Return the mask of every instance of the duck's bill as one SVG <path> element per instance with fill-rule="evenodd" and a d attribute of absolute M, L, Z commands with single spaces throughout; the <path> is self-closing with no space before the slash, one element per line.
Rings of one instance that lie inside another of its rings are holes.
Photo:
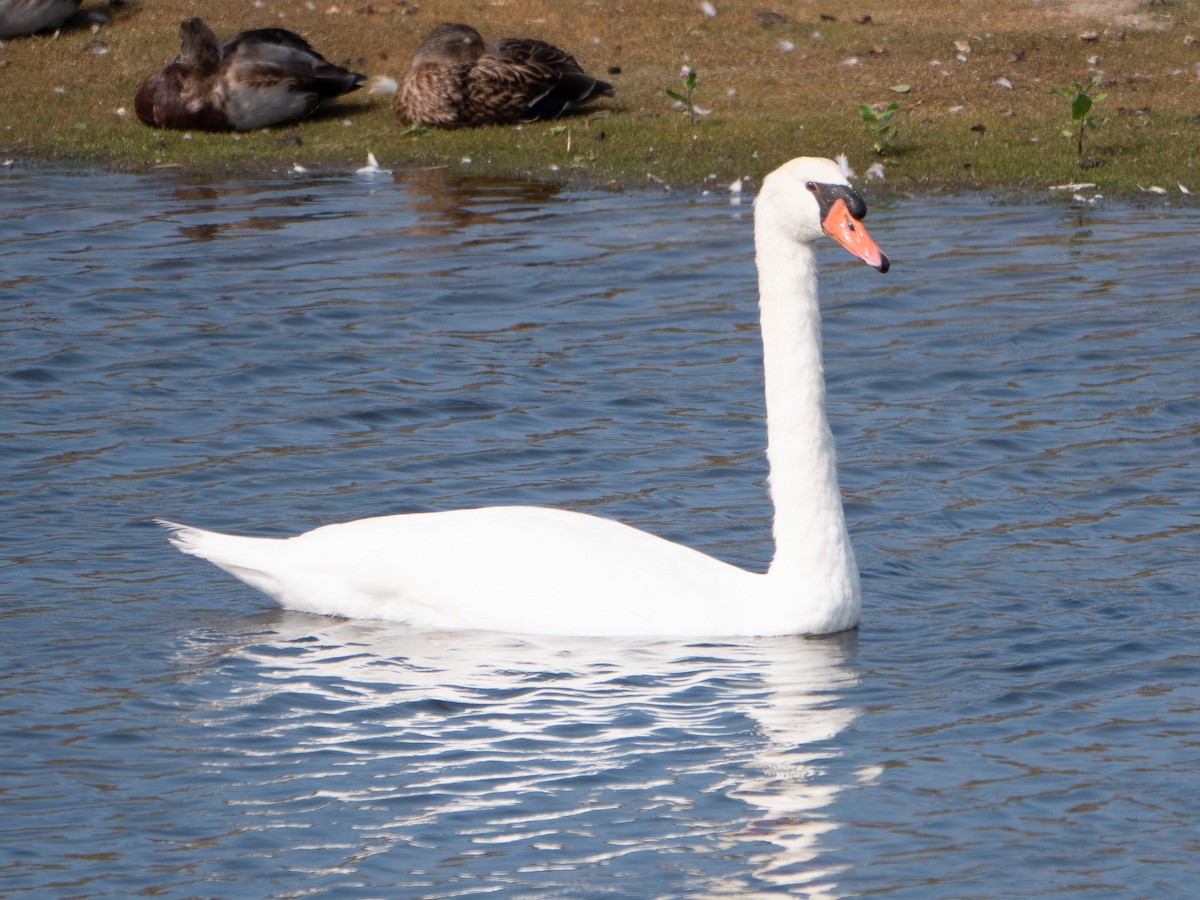
<path fill-rule="evenodd" d="M 882 273 L 888 271 L 891 262 L 869 235 L 861 221 L 852 215 L 843 199 L 838 199 L 832 205 L 822 223 L 824 232 L 853 255 Z"/>

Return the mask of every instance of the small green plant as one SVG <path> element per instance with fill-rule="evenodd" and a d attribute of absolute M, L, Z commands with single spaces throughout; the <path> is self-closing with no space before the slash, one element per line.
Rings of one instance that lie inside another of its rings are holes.
<path fill-rule="evenodd" d="M 550 128 L 549 134 L 556 137 L 566 135 L 566 141 L 565 154 L 569 157 L 572 150 L 572 133 L 570 127 L 566 125 L 559 124 Z"/>
<path fill-rule="evenodd" d="M 860 114 L 873 141 L 873 148 L 877 155 L 884 155 L 898 135 L 898 128 L 892 121 L 900 107 L 899 101 L 893 101 L 885 106 L 878 104 L 861 104 L 860 109 Z"/>
<path fill-rule="evenodd" d="M 1074 81 L 1067 87 L 1050 87 L 1050 93 L 1062 97 L 1070 103 L 1072 126 L 1062 130 L 1063 136 L 1075 140 L 1078 163 L 1082 163 L 1084 159 L 1084 136 L 1087 130 L 1097 127 L 1095 117 L 1091 112 L 1094 105 L 1107 97 L 1106 93 L 1093 94 L 1092 92 L 1101 84 L 1103 76 L 1097 73 L 1085 85 Z"/>
<path fill-rule="evenodd" d="M 683 85 L 683 93 L 670 89 L 665 90 L 668 96 L 682 106 L 689 116 L 691 124 L 695 124 L 697 111 L 692 99 L 697 80 L 696 72 L 688 66 L 683 66 L 680 75 Z"/>
<path fill-rule="evenodd" d="M 566 136 L 566 142 L 565 153 L 570 165 L 575 166 L 582 166 L 597 160 L 598 155 L 594 149 L 583 152 L 577 152 L 572 156 L 573 141 L 571 128 L 566 125 L 559 124 L 549 128 L 549 134 L 554 137 Z"/>
<path fill-rule="evenodd" d="M 430 129 L 419 122 L 412 122 L 408 128 L 401 133 L 401 137 L 423 137 L 431 134 Z"/>

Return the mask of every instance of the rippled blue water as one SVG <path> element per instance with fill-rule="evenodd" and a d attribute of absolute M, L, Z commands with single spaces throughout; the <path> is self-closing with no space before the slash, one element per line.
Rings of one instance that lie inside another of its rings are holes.
<path fill-rule="evenodd" d="M 163 515 L 204 526 L 279 535 L 369 514 L 512 502 L 570 506 L 620 518 L 752 568 L 770 559 L 749 207 L 718 197 L 656 191 L 615 194 L 464 180 L 437 171 L 371 180 L 333 174 L 244 182 L 12 169 L 0 174 L 0 461 L 0 618 L 0 894 L 8 896 L 657 898 L 807 896 L 1003 897 L 1189 894 L 1200 872 L 1195 780 L 1200 766 L 1200 478 L 1200 273 L 1197 210 L 1002 205 L 971 199 L 911 199 L 871 211 L 870 228 L 896 265 L 882 277 L 831 247 L 821 255 L 830 412 L 865 590 L 863 627 L 835 638 L 708 642 L 535 639 L 483 634 L 436 634 L 287 613 L 215 569 L 174 552 L 148 520 Z"/>

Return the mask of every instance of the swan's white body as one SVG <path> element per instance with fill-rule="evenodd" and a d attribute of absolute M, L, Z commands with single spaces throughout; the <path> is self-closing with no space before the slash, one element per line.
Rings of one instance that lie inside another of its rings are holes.
<path fill-rule="evenodd" d="M 767 574 L 752 573 L 613 520 L 550 508 L 499 507 L 380 517 L 326 526 L 289 539 L 234 537 L 165 522 L 178 549 L 209 560 L 292 610 L 352 617 L 396 620 L 427 627 L 483 629 L 537 634 L 715 636 L 831 633 L 856 626 L 860 616 L 859 578 L 843 515 L 833 441 L 824 410 L 824 382 L 813 242 L 825 232 L 883 272 L 889 263 L 860 226 L 865 207 L 834 162 L 802 157 L 768 175 L 756 204 L 755 235 L 760 287 L 771 491 L 775 507 L 775 556 Z"/>

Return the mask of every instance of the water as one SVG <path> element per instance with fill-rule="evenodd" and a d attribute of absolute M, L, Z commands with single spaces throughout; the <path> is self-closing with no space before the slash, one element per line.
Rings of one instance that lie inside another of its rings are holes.
<path fill-rule="evenodd" d="M 833 638 L 718 641 L 529 639 L 502 635 L 413 633 L 402 627 L 290 614 L 211 567 L 174 552 L 148 520 L 159 515 L 213 528 L 280 535 L 363 515 L 498 503 L 561 505 L 620 518 L 754 569 L 770 560 L 749 206 L 681 192 L 601 193 L 459 179 L 435 172 L 372 180 L 334 174 L 234 182 L 10 168 L 0 176 L 2 635 L 0 662 L 0 894 L 11 896 L 542 898 L 1146 896 L 1189 893 L 1200 872 L 1195 780 L 1200 761 L 1199 528 L 1200 316 L 1196 209 L 995 205 L 979 199 L 920 199 L 872 209 L 871 231 L 896 264 L 881 277 L 832 246 L 821 251 L 830 413 L 865 591 L 862 628 Z"/>

